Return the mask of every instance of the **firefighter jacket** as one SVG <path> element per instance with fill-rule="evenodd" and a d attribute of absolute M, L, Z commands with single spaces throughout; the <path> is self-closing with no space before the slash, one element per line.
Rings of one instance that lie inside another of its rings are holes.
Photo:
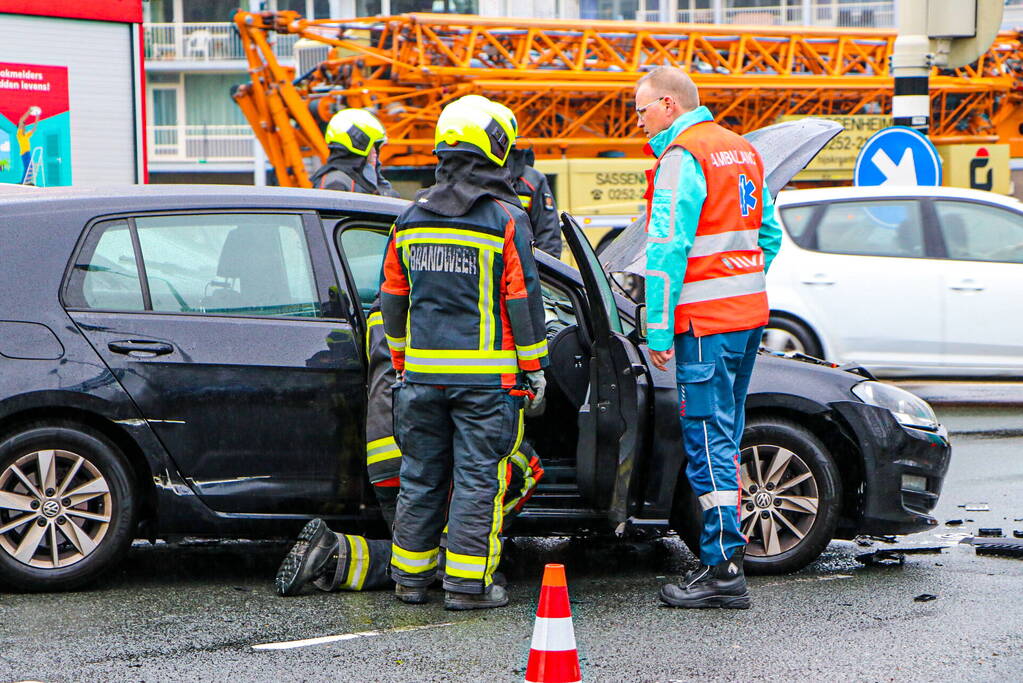
<path fill-rule="evenodd" d="M 388 197 L 400 197 L 387 179 L 382 175 L 379 164 L 374 167 L 368 167 L 367 158 L 355 155 L 340 145 L 331 144 L 328 159 L 310 178 L 314 188 L 364 193 Z"/>
<path fill-rule="evenodd" d="M 513 149 L 508 160 L 508 166 L 514 189 L 520 203 L 529 216 L 535 247 L 559 259 L 562 249 L 562 240 L 557 208 L 546 175 L 532 167 L 533 159 L 532 150 Z"/>
<path fill-rule="evenodd" d="M 396 219 L 386 248 L 381 299 L 384 327 L 394 366 L 410 382 L 450 386 L 515 387 L 518 372 L 540 370 L 548 364 L 543 307 L 537 270 L 531 250 L 527 215 L 516 205 L 483 192 L 470 203 L 471 189 L 463 186 L 458 193 L 424 193 Z M 438 213 L 428 210 L 436 196 Z"/>
<path fill-rule="evenodd" d="M 780 245 L 781 235 L 770 193 L 764 182 L 763 164 L 756 150 L 743 138 L 716 124 L 706 106 L 680 116 L 670 127 L 652 138 L 647 149 L 658 157 L 657 165 L 648 174 L 648 201 L 646 293 L 648 308 L 648 344 L 652 350 L 664 351 L 673 347 L 674 335 L 691 329 L 696 337 L 755 328 L 767 323 L 769 315 L 764 277 Z"/>

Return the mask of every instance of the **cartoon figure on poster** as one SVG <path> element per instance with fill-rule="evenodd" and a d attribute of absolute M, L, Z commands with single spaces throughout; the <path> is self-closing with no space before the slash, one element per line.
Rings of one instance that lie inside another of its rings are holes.
<path fill-rule="evenodd" d="M 67 68 L 63 67 L 0 63 L 0 183 L 11 183 L 42 187 L 71 184 L 70 119 Z"/>

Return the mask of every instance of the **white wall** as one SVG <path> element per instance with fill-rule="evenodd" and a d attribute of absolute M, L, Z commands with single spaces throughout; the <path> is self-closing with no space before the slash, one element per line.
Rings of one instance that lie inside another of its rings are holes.
<path fill-rule="evenodd" d="M 131 24 L 0 14 L 0 62 L 68 67 L 72 166 L 73 185 L 120 184 L 142 182 L 137 176 L 138 163 L 137 158 L 136 106 L 132 72 L 134 58 L 132 36 L 137 27 Z"/>

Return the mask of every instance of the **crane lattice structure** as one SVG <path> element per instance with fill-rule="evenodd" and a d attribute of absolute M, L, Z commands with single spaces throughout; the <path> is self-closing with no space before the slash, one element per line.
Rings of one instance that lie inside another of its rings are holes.
<path fill-rule="evenodd" d="M 717 121 L 741 134 L 775 122 L 780 116 L 874 114 L 890 113 L 893 81 L 888 68 L 896 34 L 885 30 L 808 28 L 592 21 L 581 24 L 564 21 L 435 14 L 413 14 L 345 20 L 305 20 L 294 12 L 239 13 L 234 18 L 245 48 L 252 80 L 233 95 L 261 141 L 282 185 L 310 186 L 302 159 L 328 155 L 321 130 L 333 112 L 342 107 L 373 107 L 387 129 L 390 142 L 382 153 L 384 164 L 433 165 L 433 127 L 443 105 L 465 94 L 482 94 L 507 104 L 516 114 L 524 144 L 533 146 L 538 158 L 591 157 L 610 152 L 641 157 L 645 139 L 637 126 L 632 97 L 635 81 L 657 65 L 678 66 L 690 72 Z M 934 70 L 931 76 L 931 138 L 937 143 L 1011 143 L 1014 156 L 1023 156 L 1023 44 L 1016 33 L 1001 33 L 989 51 L 974 64 L 955 70 Z M 275 58 L 272 42 L 277 33 L 295 34 L 328 47 L 327 60 L 300 76 Z"/>

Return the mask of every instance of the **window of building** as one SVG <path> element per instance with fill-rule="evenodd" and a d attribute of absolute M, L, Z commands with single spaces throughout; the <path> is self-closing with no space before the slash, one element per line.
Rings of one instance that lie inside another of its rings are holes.
<path fill-rule="evenodd" d="M 399 14 L 413 12 L 424 12 L 470 14 L 476 14 L 478 10 L 478 0 L 390 0 L 391 14 Z"/>
<path fill-rule="evenodd" d="M 637 18 L 637 11 L 639 7 L 639 0 L 580 0 L 580 19 L 633 20 Z"/>
<path fill-rule="evenodd" d="M 1016 212 L 985 204 L 951 201 L 936 201 L 935 206 L 948 256 L 953 259 L 966 260 L 1023 263 L 1023 216 Z"/>
<path fill-rule="evenodd" d="M 202 0 L 202 2 L 184 2 L 182 9 L 184 22 L 191 23 L 230 22 L 240 4 L 239 0 Z"/>

